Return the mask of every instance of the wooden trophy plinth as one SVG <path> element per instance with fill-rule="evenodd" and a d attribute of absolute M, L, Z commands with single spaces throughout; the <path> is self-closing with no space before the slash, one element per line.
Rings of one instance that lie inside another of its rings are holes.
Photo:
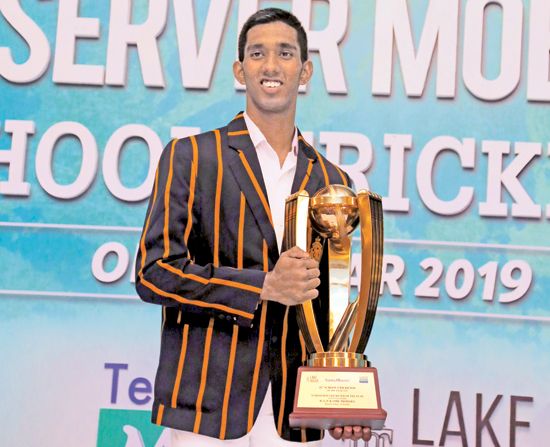
<path fill-rule="evenodd" d="M 370 427 L 375 430 L 382 429 L 386 420 L 387 412 L 381 408 L 377 369 L 372 367 L 326 367 L 305 366 L 298 368 L 298 376 L 293 411 L 289 416 L 290 426 L 300 428 L 330 429 L 335 427 L 354 426 Z"/>

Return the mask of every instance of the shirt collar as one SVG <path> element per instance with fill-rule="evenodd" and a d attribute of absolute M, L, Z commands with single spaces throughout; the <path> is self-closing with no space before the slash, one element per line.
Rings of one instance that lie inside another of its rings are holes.
<path fill-rule="evenodd" d="M 265 137 L 259 128 L 252 120 L 245 111 L 243 114 L 250 137 L 255 148 L 257 149 L 263 141 L 273 150 L 267 141 Z M 294 134 L 292 142 L 292 155 L 297 158 L 298 148 L 298 133 L 296 125 L 294 129 Z"/>

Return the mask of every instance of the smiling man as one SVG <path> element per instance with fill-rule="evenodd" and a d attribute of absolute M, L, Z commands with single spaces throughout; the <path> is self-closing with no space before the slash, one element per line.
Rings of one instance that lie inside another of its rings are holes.
<path fill-rule="evenodd" d="M 152 416 L 153 423 L 171 428 L 172 447 L 183 447 L 224 445 L 261 447 L 292 445 L 293 441 L 320 446 L 323 433 L 317 430 L 292 429 L 287 421 L 293 405 L 297 370 L 307 354 L 297 323 L 295 305 L 318 298 L 321 303 L 328 299 L 328 285 L 319 280 L 327 274 L 326 258 L 319 263 L 297 247 L 281 253 L 283 233 L 285 197 L 304 188 L 311 194 L 328 184 L 349 183 L 349 177 L 323 157 L 304 140 L 294 123 L 299 86 L 308 83 L 314 69 L 308 58 L 306 33 L 297 18 L 284 10 L 269 8 L 257 12 L 246 21 L 239 37 L 239 59 L 233 66 L 234 77 L 247 88 L 246 112 L 240 113 L 226 126 L 200 135 L 171 142 L 162 154 L 144 226 L 137 263 L 136 288 L 142 300 L 162 306 L 162 340 Z M 346 426 L 330 432 L 334 438 L 370 439 L 370 429 Z"/>

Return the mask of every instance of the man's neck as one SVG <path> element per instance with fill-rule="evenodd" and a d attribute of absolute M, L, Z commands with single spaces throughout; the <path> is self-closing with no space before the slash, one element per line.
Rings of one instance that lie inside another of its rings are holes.
<path fill-rule="evenodd" d="M 280 166 L 283 166 L 285 160 L 292 147 L 292 142 L 295 130 L 294 118 L 296 113 L 288 114 L 266 114 L 260 113 L 253 108 L 247 108 L 247 113 L 250 118 L 258 127 L 270 145 L 278 155 Z"/>

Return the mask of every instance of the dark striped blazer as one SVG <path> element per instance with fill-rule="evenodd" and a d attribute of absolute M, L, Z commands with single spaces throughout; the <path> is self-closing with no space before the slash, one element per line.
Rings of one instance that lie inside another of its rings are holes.
<path fill-rule="evenodd" d="M 161 156 L 144 226 L 136 268 L 136 289 L 142 300 L 162 305 L 162 331 L 160 361 L 156 377 L 152 421 L 157 424 L 221 439 L 233 439 L 241 437 L 251 430 L 271 380 L 275 420 L 279 435 L 287 440 L 302 441 L 320 439 L 322 433 L 317 430 L 297 430 L 289 428 L 288 415 L 292 410 L 296 381 L 296 371 L 305 359 L 306 353 L 304 342 L 296 322 L 295 309 L 275 302 L 260 302 L 259 298 L 266 272 L 272 270 L 279 257 L 276 238 L 259 161 L 241 113 L 225 127 L 192 137 L 171 141 Z M 297 166 L 292 192 L 305 189 L 311 194 L 329 183 L 349 184 L 349 177 L 319 154 L 300 134 Z M 328 286 L 321 285 L 318 308 L 328 298 Z M 321 269 L 326 273 L 326 262 L 321 261 Z"/>

